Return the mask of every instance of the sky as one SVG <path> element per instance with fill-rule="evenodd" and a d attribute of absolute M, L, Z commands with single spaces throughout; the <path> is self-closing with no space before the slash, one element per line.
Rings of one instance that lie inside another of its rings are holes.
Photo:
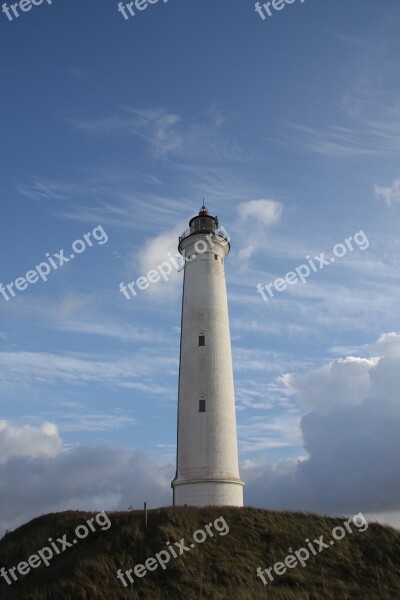
<path fill-rule="evenodd" d="M 140 290 L 137 281 L 176 255 L 178 238 L 204 202 L 230 234 L 231 251 L 225 262 L 234 367 L 240 467 L 247 505 L 333 514 L 359 514 L 400 528 L 400 291 L 399 228 L 400 206 L 400 53 L 398 0 L 300 0 L 256 13 L 254 0 L 161 0 L 125 18 L 116 1 L 47 0 L 27 11 L 0 12 L 1 137 L 0 308 L 0 534 L 40 514 L 68 509 L 109 510 L 171 504 L 175 461 L 182 269 Z M 134 282 L 137 293 L 128 299 L 119 286 Z"/>

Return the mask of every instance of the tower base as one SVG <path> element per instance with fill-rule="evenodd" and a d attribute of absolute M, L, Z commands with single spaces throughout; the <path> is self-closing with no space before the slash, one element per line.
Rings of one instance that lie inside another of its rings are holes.
<path fill-rule="evenodd" d="M 219 506 L 234 506 L 243 507 L 243 491 L 244 483 L 239 480 L 193 480 L 189 481 L 173 482 L 172 485 L 174 492 L 174 506 L 191 506 L 202 507 L 210 505 Z"/>

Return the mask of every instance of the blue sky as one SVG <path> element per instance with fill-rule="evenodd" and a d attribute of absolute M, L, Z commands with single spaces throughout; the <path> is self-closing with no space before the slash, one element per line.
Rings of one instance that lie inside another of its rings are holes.
<path fill-rule="evenodd" d="M 152 506 L 171 502 L 169 483 L 174 476 L 181 272 L 128 300 L 119 292 L 119 283 L 136 280 L 176 251 L 177 238 L 203 201 L 230 233 L 232 249 L 226 267 L 234 362 L 241 471 L 247 483 L 245 501 L 258 506 L 366 514 L 399 525 L 399 481 L 395 457 L 400 455 L 400 421 L 398 391 L 399 332 L 400 90 L 398 28 L 400 9 L 397 0 L 297 1 L 262 21 L 250 0 L 171 0 L 155 4 L 125 21 L 114 1 L 88 2 L 54 0 L 10 20 L 0 12 L 1 88 L 1 170 L 2 218 L 0 223 L 1 281 L 6 286 L 63 248 L 69 256 L 73 242 L 100 225 L 109 240 L 92 247 L 7 301 L 0 295 L 0 463 L 4 526 L 14 526 L 39 513 L 68 508 L 122 508 L 148 500 Z M 255 286 L 269 283 L 304 263 L 306 255 L 332 254 L 332 247 L 362 230 L 368 238 L 368 249 L 357 247 L 341 259 L 264 303 Z M 326 477 L 326 494 L 318 486 L 322 471 Z"/>

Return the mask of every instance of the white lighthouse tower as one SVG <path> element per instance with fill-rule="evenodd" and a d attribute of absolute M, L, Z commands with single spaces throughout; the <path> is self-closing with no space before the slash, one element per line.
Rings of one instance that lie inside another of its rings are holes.
<path fill-rule="evenodd" d="M 172 482 L 174 505 L 187 505 L 200 506 L 212 505 L 243 506 L 243 483 L 239 477 L 236 421 L 232 361 L 224 264 L 224 260 L 230 249 L 229 239 L 225 231 L 219 228 L 217 217 L 210 216 L 204 204 L 199 214 L 190 220 L 188 229 L 180 236 L 178 249 L 185 261 L 182 309 L 178 405 L 177 458 L 176 476 Z"/>

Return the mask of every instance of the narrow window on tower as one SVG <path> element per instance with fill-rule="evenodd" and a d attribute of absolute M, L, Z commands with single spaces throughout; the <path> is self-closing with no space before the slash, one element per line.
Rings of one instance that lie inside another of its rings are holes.
<path fill-rule="evenodd" d="M 214 256 L 215 260 L 218 260 L 218 256 L 216 253 Z"/>
<path fill-rule="evenodd" d="M 206 398 L 203 396 L 201 396 L 199 400 L 199 412 L 206 412 Z"/>
<path fill-rule="evenodd" d="M 204 333 L 200 333 L 199 338 L 199 346 L 205 346 L 205 335 Z"/>

